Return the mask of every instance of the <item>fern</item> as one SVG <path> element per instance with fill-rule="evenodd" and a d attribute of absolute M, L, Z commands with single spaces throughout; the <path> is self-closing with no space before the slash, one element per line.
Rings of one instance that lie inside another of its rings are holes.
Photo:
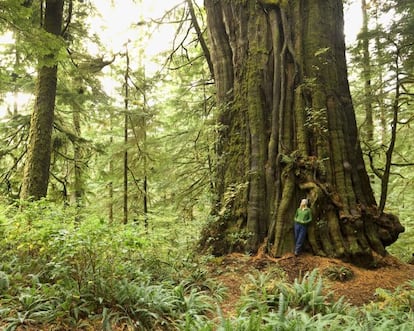
<path fill-rule="evenodd" d="M 278 315 L 277 313 L 278 318 L 282 321 L 286 318 L 285 317 L 284 315 L 287 309 L 286 300 L 284 295 L 281 291 L 280 293 L 279 296 L 279 300 Z"/>
<path fill-rule="evenodd" d="M 328 279 L 333 280 L 346 281 L 353 278 L 354 276 L 353 272 L 350 268 L 343 266 L 331 266 L 323 270 L 323 275 L 327 277 Z"/>

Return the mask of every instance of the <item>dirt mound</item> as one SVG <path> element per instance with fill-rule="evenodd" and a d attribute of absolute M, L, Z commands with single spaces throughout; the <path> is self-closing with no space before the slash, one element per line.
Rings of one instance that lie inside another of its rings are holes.
<path fill-rule="evenodd" d="M 363 269 L 337 259 L 320 257 L 306 254 L 295 257 L 292 253 L 279 258 L 272 258 L 264 255 L 251 257 L 241 254 L 233 254 L 222 257 L 210 266 L 210 277 L 215 279 L 228 288 L 228 296 L 222 307 L 224 313 L 232 314 L 236 304 L 241 294 L 241 285 L 246 282 L 246 275 L 259 271 L 265 271 L 271 268 L 279 267 L 283 269 L 289 281 L 293 282 L 297 277 L 299 279 L 316 268 L 323 274 L 325 270 L 347 270 L 352 272 L 352 277 L 347 280 L 331 280 L 324 276 L 324 286 L 328 292 L 332 292 L 335 298 L 344 297 L 351 304 L 359 306 L 370 302 L 374 299 L 377 288 L 387 289 L 392 291 L 409 281 L 414 279 L 414 265 L 402 263 L 392 256 L 378 257 L 377 267 L 373 269 Z"/>

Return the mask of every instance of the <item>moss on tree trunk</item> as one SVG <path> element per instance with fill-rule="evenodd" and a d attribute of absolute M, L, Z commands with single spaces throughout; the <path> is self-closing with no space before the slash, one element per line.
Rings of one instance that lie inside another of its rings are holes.
<path fill-rule="evenodd" d="M 41 64 L 38 73 L 36 92 L 36 99 L 31 118 L 29 136 L 23 182 L 21 194 L 21 198 L 26 199 L 31 198 L 37 200 L 46 196 L 49 179 L 49 172 L 52 146 L 51 145 L 57 81 L 57 66 L 54 60 L 56 54 L 50 54 L 43 59 L 40 59 Z M 53 34 L 57 36 L 61 34 L 62 19 L 63 13 L 63 0 L 46 1 L 46 6 L 44 20 L 44 28 L 46 32 Z"/>
<path fill-rule="evenodd" d="M 398 237 L 403 228 L 395 216 L 379 213 L 366 171 L 358 139 L 356 123 L 347 78 L 343 29 L 342 0 L 288 1 L 222 1 L 206 0 L 209 38 L 220 112 L 218 118 L 221 129 L 217 151 L 218 155 L 216 204 L 212 214 L 212 222 L 203 230 L 201 248 L 210 248 L 215 255 L 235 251 L 254 252 L 265 243 L 269 253 L 278 256 L 293 250 L 293 216 L 301 198 L 309 198 L 314 219 L 309 229 L 309 248 L 314 254 L 344 258 L 359 264 L 371 265 L 374 253 L 385 254 L 385 246 Z"/>

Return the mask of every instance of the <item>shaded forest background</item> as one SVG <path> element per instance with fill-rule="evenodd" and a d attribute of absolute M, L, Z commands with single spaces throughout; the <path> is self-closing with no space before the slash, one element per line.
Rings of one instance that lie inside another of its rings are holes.
<path fill-rule="evenodd" d="M 91 18 L 99 14 L 90 1 L 65 1 L 62 38 L 54 38 L 43 31 L 40 12 L 42 8 L 38 1 L 0 1 L 0 32 L 3 37 L 0 46 L 0 107 L 3 111 L 0 123 L 0 196 L 1 210 L 0 317 L 9 329 L 60 320 L 75 329 L 93 314 L 107 331 L 126 321 L 137 328 L 169 327 L 172 320 L 178 321 L 174 328 L 193 327 L 214 311 L 205 296 L 220 298 L 222 288 L 210 283 L 193 250 L 203 225 L 209 220 L 215 182 L 214 171 L 217 164 L 215 145 L 218 129 L 213 82 L 199 35 L 205 30 L 205 14 L 201 5 L 185 0 L 159 17 L 148 19 L 145 12 L 138 12 L 130 28 L 131 38 L 115 53 L 91 26 Z M 355 44 L 348 45 L 348 72 L 365 160 L 378 203 L 399 217 L 406 230 L 388 251 L 403 261 L 408 262 L 414 252 L 413 167 L 412 143 L 414 62 L 414 5 L 409 1 L 360 1 L 364 20 Z M 58 64 L 57 84 L 48 190 L 44 199 L 22 206 L 21 197 L 31 118 L 35 101 L 37 66 L 51 54 Z M 171 41 L 157 41 L 168 45 L 163 52 L 150 57 L 145 51 L 149 39 L 166 25 L 174 31 Z M 316 276 L 311 274 L 300 283 L 311 293 L 319 291 Z M 324 298 L 320 293 L 320 304 L 301 302 L 297 306 L 322 313 Z M 283 312 L 295 299 L 286 297 L 286 306 L 278 300 L 279 310 Z M 244 313 L 256 311 L 246 297 Z M 148 308 L 155 302 L 165 305 L 157 311 Z M 245 238 L 234 233 L 234 245 Z M 138 307 L 136 297 L 149 299 Z M 383 292 L 384 303 L 392 294 Z M 49 295 L 60 299 L 46 301 Z M 413 308 L 404 306 L 403 311 L 408 312 Z M 171 302 L 162 302 L 162 298 L 170 298 Z"/>

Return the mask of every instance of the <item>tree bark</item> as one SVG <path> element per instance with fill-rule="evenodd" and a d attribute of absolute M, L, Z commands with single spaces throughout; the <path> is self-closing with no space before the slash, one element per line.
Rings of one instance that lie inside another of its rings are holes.
<path fill-rule="evenodd" d="M 216 174 L 217 184 L 214 221 L 205 228 L 202 235 L 201 248 L 208 249 L 218 256 L 232 251 L 256 252 L 263 243 L 270 255 L 277 256 L 293 251 L 293 216 L 301 198 L 310 198 L 314 221 L 310 224 L 307 249 L 315 254 L 344 258 L 357 264 L 368 265 L 373 262 L 373 253 L 386 254 L 385 246 L 396 240 L 403 228 L 395 216 L 379 213 L 362 157 L 347 77 L 343 28 L 342 0 L 288 1 L 225 1 L 205 0 L 209 37 L 219 108 L 218 120 L 220 129 L 217 150 L 218 161 Z"/>
<path fill-rule="evenodd" d="M 46 196 L 49 179 L 49 172 L 51 156 L 51 144 L 57 82 L 57 65 L 54 59 L 55 54 L 51 54 L 44 59 L 38 73 L 35 104 L 31 119 L 27 152 L 27 156 L 21 193 L 21 198 L 26 199 L 30 198 L 37 200 Z M 61 34 L 64 0 L 47 0 L 46 5 L 44 19 L 44 30 L 54 35 L 58 36 Z"/>

